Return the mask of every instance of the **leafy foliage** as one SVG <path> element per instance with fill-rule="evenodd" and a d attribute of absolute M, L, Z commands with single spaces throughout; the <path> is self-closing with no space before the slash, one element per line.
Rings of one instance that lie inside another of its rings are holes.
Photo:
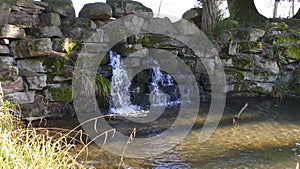
<path fill-rule="evenodd" d="M 111 88 L 110 82 L 109 79 L 106 78 L 102 76 L 96 76 L 95 80 L 96 90 L 96 95 L 98 95 L 103 98 L 104 98 L 105 101 L 108 101 L 109 95 Z"/>

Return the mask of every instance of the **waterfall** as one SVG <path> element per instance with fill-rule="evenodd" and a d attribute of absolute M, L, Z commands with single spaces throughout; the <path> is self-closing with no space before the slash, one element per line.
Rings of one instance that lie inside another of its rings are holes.
<path fill-rule="evenodd" d="M 128 77 L 126 69 L 121 59 L 121 56 L 115 52 L 111 51 L 110 52 L 110 58 L 112 69 L 111 90 L 112 88 L 110 95 L 110 112 L 113 113 L 123 115 L 129 114 L 133 114 L 135 111 L 131 103 L 130 98 L 129 88 L 131 84 L 131 83 Z"/>
<path fill-rule="evenodd" d="M 144 111 L 141 107 L 136 105 L 132 105 L 130 98 L 130 89 L 131 83 L 127 74 L 126 68 L 124 64 L 120 55 L 115 52 L 110 51 L 110 64 L 112 68 L 111 89 L 112 88 L 110 95 L 110 113 L 118 114 L 126 116 L 141 116 L 141 115 L 145 116 L 150 111 Z M 162 106 L 166 107 L 174 104 L 180 103 L 180 101 L 174 99 L 178 92 L 169 92 L 174 90 L 174 83 L 171 75 L 168 74 L 161 71 L 159 65 L 157 61 L 153 60 L 156 66 L 151 69 L 151 81 L 149 87 L 151 92 L 149 95 L 149 100 L 152 106 L 158 106 L 162 107 Z"/>

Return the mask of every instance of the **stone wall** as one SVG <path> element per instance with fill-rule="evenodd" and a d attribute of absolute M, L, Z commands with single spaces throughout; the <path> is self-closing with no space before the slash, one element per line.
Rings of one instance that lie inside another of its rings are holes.
<path fill-rule="evenodd" d="M 105 41 L 105 37 L 102 33 L 102 27 L 112 21 L 111 17 L 118 18 L 131 14 L 146 14 L 149 19 L 153 16 L 152 10 L 135 1 L 107 0 L 107 3 L 95 3 L 85 5 L 76 18 L 71 0 L 48 0 L 36 1 L 28 0 L 0 1 L 0 80 L 2 84 L 5 99 L 10 100 L 20 105 L 22 109 L 21 113 L 23 118 L 32 117 L 69 117 L 74 115 L 72 104 L 72 81 L 74 66 L 79 53 L 86 42 L 85 40 L 98 31 L 98 41 Z M 229 95 L 236 96 L 249 96 L 258 95 L 281 96 L 288 94 L 292 96 L 300 96 L 299 84 L 300 80 L 299 62 L 300 56 L 300 32 L 291 30 L 283 23 L 270 23 L 265 29 L 251 28 L 242 29 L 237 27 L 225 35 L 221 47 L 216 45 L 225 68 L 227 82 L 226 89 Z M 202 98 L 205 100 L 211 89 L 211 80 L 208 75 L 207 68 L 217 76 L 216 66 L 218 61 L 213 54 L 202 60 L 190 47 L 186 46 L 171 38 L 154 35 L 145 34 L 143 35 L 130 37 L 112 49 L 118 52 L 124 57 L 129 57 L 133 66 L 140 66 L 141 58 L 149 55 L 149 48 L 161 49 L 169 51 L 183 59 L 194 73 L 199 84 Z M 142 21 L 142 29 L 151 29 L 151 25 L 159 31 L 172 30 L 177 33 L 189 34 L 183 25 L 183 21 L 173 23 L 168 19 L 156 19 L 153 23 L 137 17 L 138 21 Z M 111 69 L 107 61 L 103 61 L 98 73 L 108 78 L 111 74 Z M 178 69 L 177 64 L 165 60 L 173 69 Z M 156 21 L 164 25 L 163 30 L 156 27 Z M 99 51 L 97 44 L 92 50 Z M 133 24 L 132 19 L 128 24 Z M 206 68 L 201 62 L 205 62 Z"/>

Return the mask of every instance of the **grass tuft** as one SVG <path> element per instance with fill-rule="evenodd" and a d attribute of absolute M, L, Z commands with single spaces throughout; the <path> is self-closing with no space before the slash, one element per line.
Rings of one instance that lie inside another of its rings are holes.
<path fill-rule="evenodd" d="M 16 110 L 16 106 L 6 101 L 4 104 L 0 106 L 0 166 L 3 168 L 21 169 L 40 168 L 46 168 L 53 169 L 62 168 L 60 169 L 69 168 L 84 168 L 81 164 L 76 161 L 76 158 L 72 157 L 70 151 L 76 145 L 70 143 L 66 135 L 62 134 L 58 137 L 56 136 L 54 137 L 48 130 L 40 131 L 39 129 L 21 126 L 21 122 L 17 119 L 12 116 L 13 112 Z"/>

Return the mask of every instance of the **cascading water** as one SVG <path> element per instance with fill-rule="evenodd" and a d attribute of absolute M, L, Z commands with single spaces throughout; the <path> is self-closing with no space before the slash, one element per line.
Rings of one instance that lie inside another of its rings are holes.
<path fill-rule="evenodd" d="M 141 107 L 136 105 L 132 105 L 130 98 L 130 90 L 131 83 L 127 74 L 126 68 L 124 64 L 121 59 L 121 56 L 115 52 L 110 51 L 110 58 L 112 69 L 112 77 L 111 82 L 112 90 L 110 94 L 111 97 L 110 102 L 110 113 L 118 114 L 126 116 L 143 116 L 147 115 L 148 111 L 144 111 Z M 181 102 L 177 99 L 174 99 L 176 92 L 170 93 L 172 94 L 164 92 L 161 88 L 174 88 L 174 83 L 172 78 L 169 74 L 163 73 L 160 69 L 159 64 L 154 60 L 155 65 L 151 70 L 151 82 L 149 88 L 151 92 L 149 95 L 149 100 L 152 106 L 164 106 L 164 107 L 176 104 Z"/>
<path fill-rule="evenodd" d="M 111 98 L 110 103 L 110 112 L 113 113 L 119 114 L 121 115 L 134 114 L 135 111 L 131 103 L 130 98 L 129 88 L 131 84 L 131 83 L 128 77 L 126 69 L 122 61 L 121 60 L 121 56 L 116 53 L 117 52 L 110 51 L 110 58 L 112 69 L 112 73 L 113 75 L 111 81 L 111 87 L 112 89 L 110 94 Z"/>

